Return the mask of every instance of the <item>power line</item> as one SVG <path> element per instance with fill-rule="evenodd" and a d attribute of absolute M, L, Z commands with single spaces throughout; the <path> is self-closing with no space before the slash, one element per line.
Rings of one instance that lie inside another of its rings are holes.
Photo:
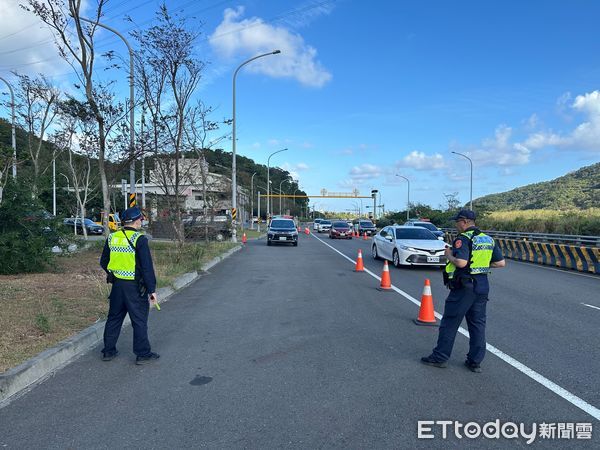
<path fill-rule="evenodd" d="M 339 0 L 324 0 L 320 2 L 308 5 L 298 9 L 292 10 L 262 21 L 256 24 L 250 25 L 226 32 L 219 35 L 213 36 L 213 38 L 218 38 L 268 23 L 277 22 L 285 18 L 303 13 L 326 5 L 334 3 Z M 231 2 L 233 0 L 223 0 L 211 6 L 192 11 L 190 14 L 182 16 L 185 19 L 189 19 L 196 14 L 210 10 L 223 4 Z M 118 40 L 115 36 L 111 35 L 105 38 L 99 39 L 95 42 L 99 44 L 95 49 L 100 50 L 107 47 Z M 56 59 L 54 57 L 17 65 L 6 66 L 0 67 L 3 70 L 30 66 Z M 154 16 L 130 28 L 122 33 L 129 33 L 134 30 L 139 29 L 140 25 L 144 25 L 154 20 Z M 197 0 L 191 0 L 177 7 L 180 10 L 191 4 L 197 3 Z M 71 72 L 51 76 L 54 78 L 71 75 Z M 149 0 L 131 10 L 135 9 L 153 1 Z M 206 42 L 210 39 L 207 37 L 200 40 L 202 42 Z M 105 66 L 97 68 L 107 68 L 111 66 Z M 49 39 L 43 42 L 51 42 Z"/>

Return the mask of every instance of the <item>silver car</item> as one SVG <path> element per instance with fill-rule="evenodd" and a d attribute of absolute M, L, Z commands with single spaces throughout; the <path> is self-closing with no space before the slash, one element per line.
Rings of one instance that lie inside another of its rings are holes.
<path fill-rule="evenodd" d="M 374 236 L 372 247 L 372 256 L 376 259 L 380 258 L 392 261 L 396 267 L 403 265 L 412 265 L 435 266 L 442 267 L 446 265 L 446 258 L 444 254 L 447 245 L 445 242 L 438 240 L 436 236 L 428 230 L 424 228 L 412 226 L 401 226 L 395 225 L 386 227 Z"/>

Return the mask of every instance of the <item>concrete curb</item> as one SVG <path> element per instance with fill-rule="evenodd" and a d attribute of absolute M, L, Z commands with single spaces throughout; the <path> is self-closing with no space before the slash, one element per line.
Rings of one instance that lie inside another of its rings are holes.
<path fill-rule="evenodd" d="M 101 321 L 62 341 L 55 346 L 42 352 L 21 364 L 0 375 L 0 409 L 36 385 L 42 382 L 51 376 L 58 370 L 70 363 L 102 341 L 105 321 Z M 197 271 L 182 275 L 173 281 L 173 287 L 169 286 L 157 289 L 157 295 L 160 303 L 166 302 L 175 293 L 188 285 L 200 277 Z M 205 272 L 244 247 L 239 245 L 210 261 L 202 266 L 202 271 Z M 130 320 L 127 315 L 122 327 L 129 326 Z"/>

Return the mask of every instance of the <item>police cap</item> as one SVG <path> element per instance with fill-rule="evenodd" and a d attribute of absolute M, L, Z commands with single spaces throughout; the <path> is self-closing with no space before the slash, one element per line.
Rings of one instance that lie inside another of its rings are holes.
<path fill-rule="evenodd" d="M 465 219 L 475 221 L 476 217 L 475 212 L 471 210 L 468 210 L 464 209 L 459 211 L 456 215 L 456 216 L 450 218 L 450 220 L 456 221 L 460 219 Z"/>
<path fill-rule="evenodd" d="M 141 211 L 138 207 L 133 207 L 125 210 L 122 215 L 121 219 L 123 223 L 132 223 L 139 219 L 140 219 L 144 216 L 143 215 Z"/>

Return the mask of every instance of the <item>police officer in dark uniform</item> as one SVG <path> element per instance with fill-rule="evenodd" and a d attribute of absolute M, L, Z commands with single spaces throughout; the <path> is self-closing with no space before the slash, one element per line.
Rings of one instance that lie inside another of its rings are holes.
<path fill-rule="evenodd" d="M 475 213 L 470 210 L 461 210 L 453 219 L 456 223 L 456 227 L 459 233 L 451 247 L 446 249 L 447 264 L 445 269 L 444 280 L 450 292 L 445 302 L 444 314 L 441 322 L 437 344 L 430 356 L 420 358 L 424 364 L 442 368 L 447 366 L 447 361 L 450 357 L 458 329 L 463 319 L 466 318 L 470 338 L 468 352 L 465 364 L 472 372 L 481 372 L 480 364 L 484 358 L 486 350 L 485 330 L 486 320 L 486 308 L 489 290 L 488 275 L 491 267 L 497 268 L 506 266 L 500 249 L 493 239 L 482 232 L 475 225 Z"/>
<path fill-rule="evenodd" d="M 143 216 L 139 208 L 135 207 L 124 210 L 121 218 L 124 228 L 112 233 L 106 241 L 100 261 L 100 265 L 107 273 L 107 280 L 113 284 L 109 297 L 110 303 L 108 316 L 105 327 L 104 336 L 103 361 L 110 361 L 118 355 L 116 344 L 121 330 L 125 315 L 129 314 L 133 330 L 133 351 L 136 355 L 136 364 L 144 364 L 158 359 L 159 355 L 151 351 L 151 347 L 148 338 L 147 323 L 150 304 L 157 304 L 156 287 L 156 280 L 147 237 L 140 232 Z"/>

